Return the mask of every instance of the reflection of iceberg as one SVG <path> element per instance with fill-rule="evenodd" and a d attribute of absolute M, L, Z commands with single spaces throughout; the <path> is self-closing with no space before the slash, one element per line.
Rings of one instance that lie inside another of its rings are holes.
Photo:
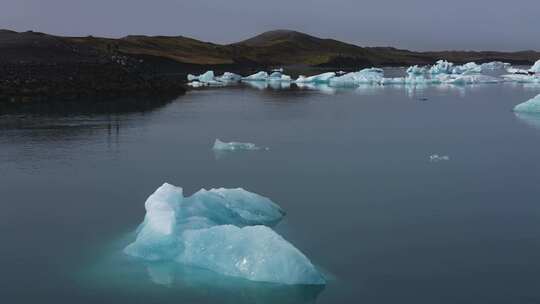
<path fill-rule="evenodd" d="M 171 262 L 164 263 L 149 263 L 146 267 L 151 280 L 155 284 L 162 285 L 167 287 L 176 286 L 170 292 L 178 292 L 184 294 L 187 292 L 197 294 L 192 298 L 206 298 L 210 295 L 215 302 L 224 303 L 247 303 L 270 304 L 281 303 L 285 304 L 290 303 L 315 303 L 316 297 L 324 290 L 324 285 L 286 285 L 249 281 L 228 276 L 219 275 L 214 272 L 199 268 L 186 266 Z"/>
<path fill-rule="evenodd" d="M 240 188 L 236 189 L 203 189 L 189 197 L 184 198 L 182 189 L 165 183 L 153 193 L 145 202 L 146 216 L 138 231 L 137 239 L 123 250 L 126 254 L 149 261 L 171 261 L 208 269 L 221 274 L 257 281 L 285 284 L 301 284 L 314 285 L 325 284 L 325 280 L 305 255 L 267 226 L 276 224 L 285 215 L 280 207 L 267 198 Z M 156 282 L 169 282 L 168 276 L 154 270 L 152 274 Z"/>
<path fill-rule="evenodd" d="M 509 74 L 505 75 L 500 76 L 506 80 L 521 83 L 540 83 L 540 75 L 519 74 L 518 74 Z"/>
<path fill-rule="evenodd" d="M 514 107 L 514 111 L 516 112 L 535 113 L 539 113 L 540 115 L 540 94 L 535 97 L 523 103 L 519 104 Z"/>
<path fill-rule="evenodd" d="M 499 83 L 500 79 L 497 78 L 492 76 L 484 75 L 461 75 L 453 77 L 452 77 L 443 81 L 446 83 L 462 85 L 471 84 L 482 84 Z"/>
<path fill-rule="evenodd" d="M 214 143 L 213 148 L 215 150 L 229 151 L 248 150 L 257 150 L 261 149 L 261 148 L 252 143 L 232 142 L 223 142 L 219 139 L 216 139 Z"/>
<path fill-rule="evenodd" d="M 302 83 L 296 83 L 296 86 L 301 89 L 305 89 L 318 91 L 327 94 L 334 94 L 336 91 L 336 89 L 331 87 L 327 84 L 321 83 L 304 83 L 300 82 Z"/>

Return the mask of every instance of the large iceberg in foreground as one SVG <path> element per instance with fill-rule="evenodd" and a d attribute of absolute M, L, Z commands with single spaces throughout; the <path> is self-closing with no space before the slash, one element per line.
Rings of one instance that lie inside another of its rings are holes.
<path fill-rule="evenodd" d="M 325 284 L 325 280 L 312 264 L 306 256 L 270 228 L 265 226 L 249 226 L 241 228 L 231 225 L 223 225 L 204 229 L 187 231 L 183 234 L 184 246 L 183 252 L 178 256 L 177 261 L 187 264 L 204 268 L 226 275 L 245 278 L 253 281 L 272 282 L 287 284 Z"/>
<path fill-rule="evenodd" d="M 202 268 L 226 275 L 244 278 L 249 280 L 285 284 L 301 284 L 316 285 L 325 284 L 325 279 L 305 255 L 275 232 L 269 227 L 280 221 L 285 213 L 279 206 L 267 198 L 240 188 L 234 189 L 219 188 L 207 190 L 203 189 L 188 197 L 184 197 L 181 188 L 165 183 L 154 192 L 145 202 L 146 216 L 138 230 L 136 240 L 124 249 L 125 254 L 148 261 L 171 261 Z"/>
<path fill-rule="evenodd" d="M 261 148 L 252 143 L 234 142 L 224 142 L 219 139 L 216 139 L 213 146 L 213 150 L 229 151 L 248 150 L 260 150 Z"/>
<path fill-rule="evenodd" d="M 536 113 L 540 113 L 540 94 L 535 97 L 523 103 L 519 104 L 514 107 L 514 111 L 517 112 Z"/>

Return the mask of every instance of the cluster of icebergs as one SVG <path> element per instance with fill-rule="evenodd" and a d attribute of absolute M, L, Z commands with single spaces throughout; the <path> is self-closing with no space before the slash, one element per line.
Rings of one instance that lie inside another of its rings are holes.
<path fill-rule="evenodd" d="M 285 213 L 279 206 L 266 197 L 245 190 L 241 188 L 231 189 L 220 188 L 207 190 L 203 189 L 188 197 L 184 197 L 182 188 L 165 183 L 149 196 L 145 203 L 146 214 L 143 222 L 138 229 L 136 240 L 124 249 L 125 254 L 148 261 L 169 261 L 206 269 L 225 275 L 256 281 L 295 285 L 325 285 L 325 278 L 303 253 L 270 228 L 281 220 Z"/>
<path fill-rule="evenodd" d="M 345 87 L 365 85 L 425 84 L 450 84 L 461 85 L 485 83 L 515 82 L 528 83 L 540 83 L 540 59 L 528 70 L 513 68 L 510 64 L 502 62 L 492 62 L 481 64 L 470 62 L 459 66 L 446 60 L 440 60 L 431 66 L 411 66 L 406 71 L 406 76 L 393 78 L 385 77 L 383 68 L 369 68 L 354 72 L 328 72 L 311 76 L 300 75 L 295 81 L 288 75 L 284 74 L 282 69 L 271 72 L 261 71 L 246 77 L 237 74 L 226 72 L 220 76 L 215 76 L 213 71 L 209 71 L 201 75 L 188 75 L 189 85 L 194 87 L 207 86 L 220 86 L 242 82 L 253 83 L 259 82 L 272 83 L 284 83 L 288 85 L 294 83 L 299 86 L 310 84 L 323 84 L 332 87 Z M 491 76 L 495 72 L 499 72 L 499 77 Z"/>

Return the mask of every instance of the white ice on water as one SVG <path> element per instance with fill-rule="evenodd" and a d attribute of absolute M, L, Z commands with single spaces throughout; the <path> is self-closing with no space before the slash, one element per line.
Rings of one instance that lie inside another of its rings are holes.
<path fill-rule="evenodd" d="M 253 143 L 235 142 L 224 142 L 219 139 L 216 139 L 213 146 L 213 150 L 228 151 L 249 150 L 259 150 L 262 148 L 260 147 L 259 147 Z"/>
<path fill-rule="evenodd" d="M 540 60 L 536 61 L 534 65 L 529 69 L 529 72 L 536 73 L 540 73 Z"/>
<path fill-rule="evenodd" d="M 325 279 L 305 255 L 269 227 L 280 221 L 285 213 L 279 206 L 266 197 L 245 190 L 241 188 L 231 189 L 220 188 L 207 190 L 203 189 L 188 197 L 184 197 L 182 188 L 165 183 L 149 196 L 145 203 L 146 216 L 138 231 L 136 240 L 124 249 L 125 254 L 149 261 L 172 261 L 211 270 L 220 274 L 244 278 L 249 280 L 287 284 L 325 284 Z"/>
<path fill-rule="evenodd" d="M 522 103 L 515 106 L 514 109 L 515 112 L 532 113 L 540 113 L 540 94 L 536 96 L 527 101 Z"/>
<path fill-rule="evenodd" d="M 321 83 L 328 83 L 330 79 L 335 77 L 337 73 L 333 72 L 328 72 L 324 73 L 307 77 L 303 75 L 301 75 L 297 78 L 295 82 L 298 83 L 312 83 L 316 84 Z"/>
<path fill-rule="evenodd" d="M 444 84 L 463 85 L 497 83 L 505 81 L 509 82 L 540 83 L 540 59 L 528 70 L 512 68 L 510 64 L 498 61 L 479 64 L 473 62 L 457 65 L 446 60 L 440 60 L 431 66 L 421 66 L 415 65 L 408 68 L 405 77 L 384 78 L 384 70 L 379 68 L 369 68 L 354 72 L 327 72 L 311 76 L 299 76 L 296 80 L 292 81 L 290 76 L 283 73 L 283 69 L 275 70 L 270 74 L 264 70 L 245 77 L 233 73 L 227 72 L 220 76 L 215 76 L 212 70 L 200 75 L 188 75 L 189 85 L 195 87 L 211 85 L 225 85 L 242 81 L 258 88 L 288 88 L 292 82 L 301 88 L 307 85 L 324 85 L 335 88 L 344 87 L 357 87 L 361 85 L 429 85 Z M 510 74 L 500 76 L 497 72 L 505 70 Z M 486 71 L 489 75 L 484 74 Z M 264 85 L 257 84 L 264 83 Z"/>

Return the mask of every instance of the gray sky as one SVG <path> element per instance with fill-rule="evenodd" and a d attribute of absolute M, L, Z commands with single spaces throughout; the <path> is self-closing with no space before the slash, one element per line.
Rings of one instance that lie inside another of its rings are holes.
<path fill-rule="evenodd" d="M 265 31 L 275 29 L 294 29 L 318 36 L 337 39 L 363 46 L 393 46 L 418 50 L 462 49 L 487 50 L 509 50 L 540 49 L 540 0 L 319 0 L 101 0 L 0 0 L 0 27 L 19 31 L 32 30 L 63 35 L 87 35 L 119 37 L 129 34 L 164 35 L 181 35 L 219 43 L 235 42 Z"/>

